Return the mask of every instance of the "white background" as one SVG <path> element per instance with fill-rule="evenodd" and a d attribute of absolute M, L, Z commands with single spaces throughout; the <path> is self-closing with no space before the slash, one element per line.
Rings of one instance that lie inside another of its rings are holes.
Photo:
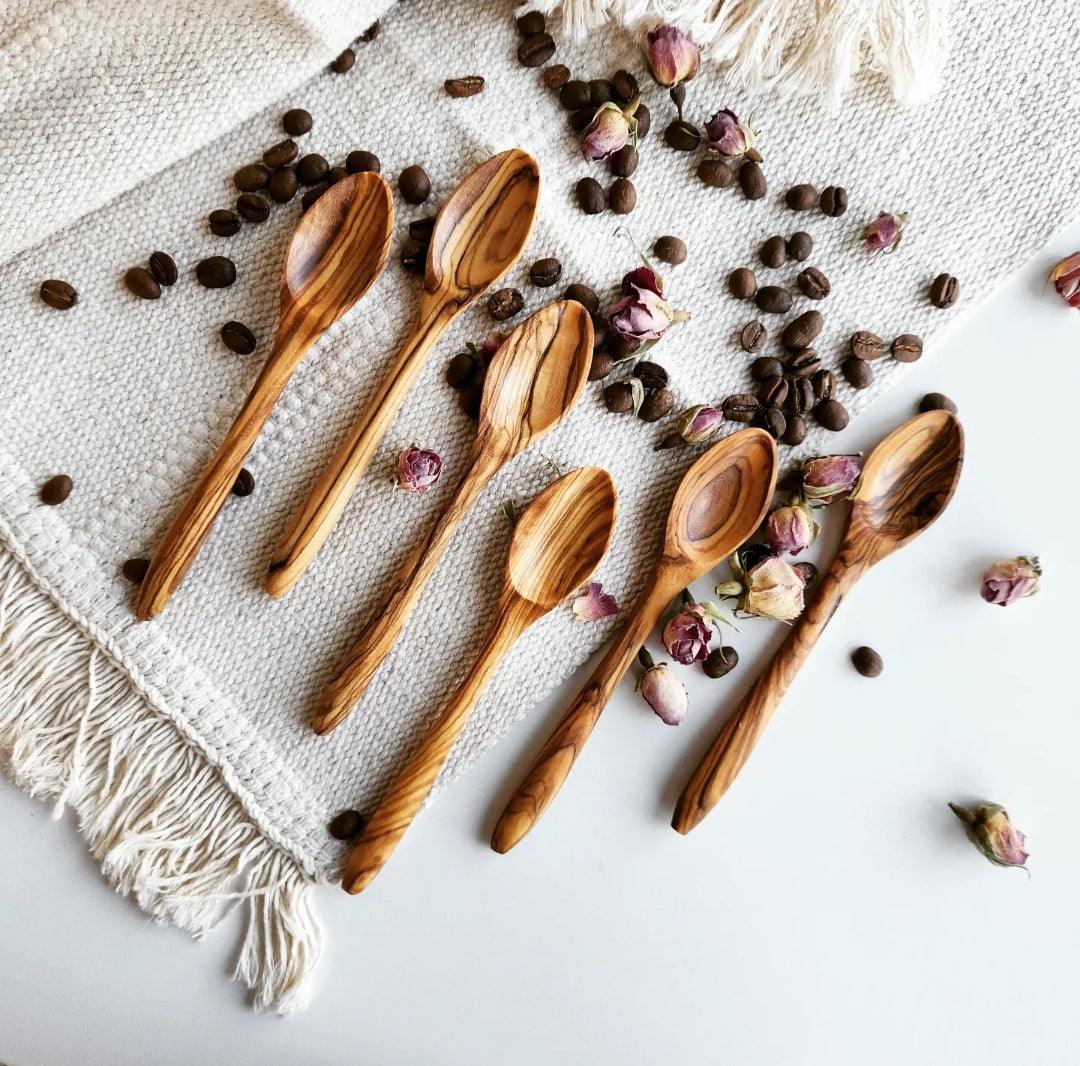
<path fill-rule="evenodd" d="M 489 832 L 512 784 L 585 675 L 558 693 L 423 814 L 383 876 L 359 899 L 327 888 L 317 894 L 328 937 L 313 1005 L 299 1017 L 255 1016 L 227 975 L 239 926 L 235 919 L 201 947 L 174 930 L 158 930 L 104 884 L 70 821 L 51 822 L 48 810 L 0 779 L 0 1059 L 19 1066 L 118 1064 L 495 1064 L 715 1062 L 740 1066 L 1045 1065 L 1075 1062 L 1080 1031 L 1076 978 L 1080 946 L 1080 795 L 1076 622 L 1080 368 L 1080 313 L 1067 311 L 1044 282 L 1050 264 L 1080 246 L 1079 224 L 931 348 L 929 355 L 836 441 L 838 451 L 865 449 L 910 414 L 923 392 L 941 389 L 957 400 L 967 435 L 967 462 L 956 500 L 931 532 L 871 573 L 842 606 L 737 784 L 705 823 L 685 840 L 668 828 L 673 801 L 704 746 L 782 633 L 766 622 L 746 621 L 730 639 L 743 655 L 738 671 L 718 682 L 686 669 L 692 716 L 678 730 L 663 727 L 624 683 L 561 795 L 537 830 L 506 858 L 487 849 Z M 1003 802 L 1029 838 L 1031 874 L 992 867 L 974 851 L 945 804 L 949 800 Z M 1047 571 L 1041 594 L 1005 610 L 981 603 L 978 578 L 989 561 L 1026 552 L 1040 553 Z M 878 648 L 887 668 L 877 681 L 855 675 L 847 656 L 861 642 Z M 964 278 L 970 303 L 979 279 Z"/>

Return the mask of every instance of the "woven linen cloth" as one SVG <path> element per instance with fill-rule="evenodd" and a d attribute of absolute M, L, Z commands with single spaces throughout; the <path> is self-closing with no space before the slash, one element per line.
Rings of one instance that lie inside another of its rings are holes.
<path fill-rule="evenodd" d="M 473 429 L 442 376 L 451 355 L 492 328 L 482 305 L 463 314 L 428 361 L 332 538 L 296 589 L 274 602 L 260 588 L 270 552 L 355 414 L 367 401 L 414 320 L 418 282 L 396 263 L 407 222 L 432 210 L 474 164 L 514 144 L 536 154 L 544 183 L 536 231 L 521 263 L 507 275 L 533 310 L 558 292 L 529 286 L 528 263 L 557 255 L 565 275 L 610 296 L 637 254 L 616 228 L 623 221 L 644 246 L 666 232 L 688 240 L 688 262 L 664 271 L 671 303 L 691 313 L 651 353 L 669 368 L 680 407 L 746 389 L 748 359 L 733 337 L 755 309 L 728 296 L 722 279 L 773 233 L 812 232 L 815 264 L 832 279 L 819 351 L 835 367 L 853 330 L 920 333 L 928 342 L 1030 256 L 1077 210 L 1073 74 L 1052 43 L 1080 38 L 1080 9 L 1064 0 L 1038 0 L 1016 19 L 974 0 L 955 6 L 953 57 L 940 95 L 917 110 L 899 110 L 880 82 L 865 76 L 841 113 L 829 114 L 807 101 L 744 97 L 705 69 L 690 86 L 687 116 L 700 120 L 721 106 L 754 117 L 771 192 L 760 202 L 698 183 L 695 158 L 668 150 L 659 133 L 673 111 L 663 92 L 647 83 L 634 37 L 611 29 L 558 53 L 580 76 L 601 77 L 624 65 L 639 73 L 654 128 L 642 144 L 634 214 L 584 217 L 573 204 L 573 185 L 590 170 L 540 72 L 519 67 L 511 12 L 502 3 L 463 0 L 452 5 L 399 4 L 347 76 L 312 72 L 369 22 L 373 10 L 342 8 L 334 34 L 273 32 L 261 20 L 237 26 L 229 41 L 247 61 L 192 69 L 213 138 L 195 151 L 192 116 L 165 108 L 146 130 L 137 114 L 85 113 L 79 130 L 52 130 L 57 158 L 39 155 L 34 189 L 8 191 L 8 217 L 27 220 L 0 269 L 0 744 L 18 781 L 77 810 L 87 839 L 109 877 L 155 915 L 201 934 L 215 924 L 223 894 L 249 900 L 252 914 L 238 969 L 260 1005 L 301 1006 L 319 947 L 310 887 L 335 878 L 342 854 L 324 826 L 343 807 L 371 808 L 469 663 L 492 616 L 509 532 L 501 501 L 527 501 L 552 478 L 551 466 L 599 465 L 612 473 L 621 496 L 618 534 L 598 576 L 625 606 L 634 601 L 657 548 L 670 495 L 694 450 L 652 451 L 663 428 L 604 411 L 596 384 L 546 441 L 504 468 L 468 515 L 396 648 L 351 717 L 329 737 L 315 737 L 305 722 L 336 665 L 380 601 L 387 580 L 461 474 Z M 208 234 L 206 213 L 231 201 L 230 173 L 280 138 L 280 113 L 298 105 L 316 116 L 302 147 L 338 162 L 355 147 L 376 151 L 388 178 L 419 161 L 433 177 L 432 201 L 416 209 L 396 199 L 395 252 L 375 287 L 306 357 L 248 459 L 256 492 L 228 502 L 188 578 L 158 620 L 137 624 L 119 567 L 125 558 L 148 555 L 227 428 L 272 344 L 284 247 L 300 213 L 297 201 L 229 240 Z M 559 607 L 517 642 L 480 701 L 440 780 L 458 775 L 609 636 L 615 623 L 584 624 Z M 422 498 L 396 491 L 390 478 L 396 453 L 413 440 L 444 456 L 443 483 Z M 157 248 L 176 256 L 182 277 L 157 303 L 135 299 L 120 278 Z M 781 192 L 798 181 L 847 186 L 851 209 L 839 219 L 787 211 Z M 912 216 L 899 251 L 873 257 L 858 245 L 860 228 L 883 209 Z M 204 290 L 192 278 L 194 263 L 217 252 L 236 260 L 239 280 L 230 289 Z M 78 306 L 60 314 L 34 295 L 45 277 L 65 277 L 80 290 Z M 247 322 L 261 342 L 254 357 L 233 355 L 216 334 L 227 319 Z M 872 388 L 838 393 L 855 416 L 904 369 L 881 359 Z M 928 282 L 945 269 L 961 278 L 962 302 L 947 312 L 931 307 Z M 109 155 L 112 192 L 81 175 L 67 145 L 81 137 L 89 167 Z M 479 97 L 451 100 L 441 89 L 445 77 L 482 72 L 489 84 Z M 75 489 L 62 507 L 43 507 L 36 489 L 57 471 L 72 475 Z M 147 94 L 183 93 L 184 63 L 147 82 Z M 9 162 L 29 150 L 19 124 L 3 124 Z M 101 21 L 77 24 L 100 40 L 116 5 L 100 3 Z M 761 276 L 792 287 L 798 263 Z M 801 451 L 828 450 L 828 435 L 815 430 Z M 233 92 L 236 124 L 227 123 L 219 99 Z M 59 58 L 71 94 L 84 84 Z M 94 100 L 95 75 L 86 68 L 86 99 Z M 54 11 L 67 40 L 69 10 Z"/>

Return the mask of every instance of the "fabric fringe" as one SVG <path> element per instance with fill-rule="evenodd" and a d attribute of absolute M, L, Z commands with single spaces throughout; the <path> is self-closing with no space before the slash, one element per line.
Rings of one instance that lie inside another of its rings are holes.
<path fill-rule="evenodd" d="M 109 883 L 159 922 L 177 926 L 200 938 L 213 930 L 236 906 L 247 903 L 247 925 L 234 976 L 251 991 L 255 1007 L 285 1013 L 303 1009 L 309 1000 L 309 977 L 319 958 L 322 934 L 310 900 L 313 883 L 295 860 L 265 838 L 211 764 L 134 688 L 129 677 L 40 589 L 12 555 L 0 547 L 0 751 L 15 782 L 37 796 L 52 798 L 55 820 L 70 806 L 78 817 L 79 828 Z"/>

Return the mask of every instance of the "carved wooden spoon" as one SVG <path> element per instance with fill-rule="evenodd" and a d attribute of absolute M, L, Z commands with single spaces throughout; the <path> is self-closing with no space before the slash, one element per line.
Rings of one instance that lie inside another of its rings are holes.
<path fill-rule="evenodd" d="M 279 323 L 274 348 L 235 421 L 164 536 L 142 582 L 136 609 L 137 618 L 148 621 L 162 610 L 194 561 L 264 424 L 292 374 L 312 344 L 365 294 L 382 270 L 388 257 L 393 220 L 392 198 L 387 184 L 378 174 L 366 173 L 343 179 L 326 192 L 300 220 L 286 254 Z"/>
<path fill-rule="evenodd" d="M 545 489 L 520 515 L 510 543 L 500 599 L 490 636 L 471 670 L 418 750 L 411 756 L 368 823 L 344 866 L 342 883 L 347 892 L 356 893 L 365 888 L 385 864 L 430 791 L 475 702 L 511 645 L 529 626 L 580 588 L 593 573 L 608 549 L 614 530 L 617 510 L 615 486 L 609 474 L 595 467 L 576 468 Z"/>
<path fill-rule="evenodd" d="M 762 429 L 749 429 L 732 434 L 713 446 L 690 467 L 678 487 L 670 509 L 663 548 L 651 584 L 625 626 L 535 760 L 498 821 L 492 837 L 492 849 L 504 854 L 527 834 L 557 794 L 609 699 L 668 604 L 691 582 L 714 567 L 753 534 L 765 516 L 775 489 L 777 454 L 773 439 Z"/>
<path fill-rule="evenodd" d="M 953 496 L 961 472 L 965 441 L 959 420 L 946 412 L 937 411 L 918 415 L 895 430 L 876 447 L 866 461 L 845 534 L 829 572 L 764 673 L 730 717 L 684 789 L 673 816 L 672 827 L 684 835 L 694 828 L 718 802 L 743 766 L 807 655 L 846 594 L 871 567 L 915 538 L 937 518 Z"/>
<path fill-rule="evenodd" d="M 419 322 L 377 392 L 348 433 L 297 514 L 273 555 L 264 587 L 272 596 L 281 597 L 298 581 L 332 531 L 421 368 L 426 357 L 455 316 L 487 290 L 519 258 L 531 234 L 539 197 L 539 173 L 536 161 L 521 149 L 511 149 L 480 164 L 456 187 L 440 211 L 430 241 L 424 285 L 420 295 Z"/>
<path fill-rule="evenodd" d="M 472 447 L 470 467 L 432 529 L 408 557 L 395 578 L 387 600 L 373 615 L 373 620 L 328 688 L 328 708 L 313 719 L 314 730 L 323 735 L 341 723 L 360 699 L 403 628 L 462 519 L 491 478 L 508 461 L 549 432 L 576 401 L 585 385 L 592 355 L 593 329 L 589 313 L 577 302 L 563 301 L 546 306 L 516 328 L 498 349 L 488 369 L 484 385 L 477 436 Z"/>

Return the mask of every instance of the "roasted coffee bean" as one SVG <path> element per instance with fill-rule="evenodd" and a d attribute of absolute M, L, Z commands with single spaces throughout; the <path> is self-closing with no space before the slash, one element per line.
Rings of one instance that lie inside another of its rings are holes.
<path fill-rule="evenodd" d="M 468 75 L 460 77 L 448 79 L 444 82 L 444 91 L 453 98 L 462 98 L 474 96 L 482 92 L 485 86 L 485 79 L 478 75 Z"/>
<path fill-rule="evenodd" d="M 867 646 L 860 646 L 851 653 L 851 660 L 854 667 L 859 674 L 868 678 L 876 678 L 882 673 L 884 664 L 880 655 L 874 650 Z"/>
<path fill-rule="evenodd" d="M 324 180 L 329 170 L 329 164 L 323 156 L 317 153 L 310 153 L 300 158 L 295 167 L 297 177 L 300 182 L 307 186 L 314 185 Z"/>
<path fill-rule="evenodd" d="M 661 365 L 650 361 L 644 360 L 637 363 L 632 371 L 632 375 L 640 380 L 646 389 L 663 389 L 668 385 L 669 377 L 667 372 Z"/>
<path fill-rule="evenodd" d="M 810 234 L 804 231 L 798 231 L 789 237 L 786 243 L 787 254 L 795 261 L 802 262 L 809 258 L 813 248 L 813 240 Z"/>
<path fill-rule="evenodd" d="M 481 384 L 475 382 L 458 391 L 457 396 L 459 407 L 472 421 L 478 421 L 482 400 L 483 390 Z"/>
<path fill-rule="evenodd" d="M 590 101 L 593 106 L 599 106 L 605 103 L 611 102 L 614 98 L 615 92 L 612 82 L 606 79 L 591 79 L 588 84 L 590 95 Z"/>
<path fill-rule="evenodd" d="M 253 223 L 265 222 L 268 218 L 270 213 L 270 206 L 267 200 L 261 195 L 257 193 L 243 193 L 237 200 L 236 207 L 239 214 L 246 220 Z"/>
<path fill-rule="evenodd" d="M 957 277 L 944 273 L 937 276 L 931 286 L 930 293 L 930 299 L 935 307 L 944 309 L 950 307 L 957 301 L 959 294 L 959 283 Z"/>
<path fill-rule="evenodd" d="M 247 497 L 253 493 L 255 486 L 255 479 L 251 472 L 246 468 L 242 468 L 239 472 L 231 490 L 232 495 L 238 497 Z"/>
<path fill-rule="evenodd" d="M 787 258 L 786 244 L 784 238 L 780 236 L 774 236 L 767 239 L 762 245 L 759 251 L 759 257 L 762 263 L 767 267 L 775 269 L 782 267 L 785 263 Z"/>
<path fill-rule="evenodd" d="M 789 189 L 785 195 L 785 202 L 790 209 L 797 211 L 803 211 L 810 210 L 818 204 L 819 195 L 815 186 L 806 183 L 796 185 Z"/>
<path fill-rule="evenodd" d="M 58 474 L 46 480 L 39 490 L 39 498 L 45 505 L 56 506 L 64 502 L 69 496 L 73 487 L 73 482 L 70 476 L 63 474 Z"/>
<path fill-rule="evenodd" d="M 356 54 L 352 48 L 347 48 L 335 58 L 330 65 L 329 69 L 334 73 L 339 74 L 344 74 L 349 72 L 355 64 Z"/>
<path fill-rule="evenodd" d="M 58 310 L 68 310 L 78 302 L 78 294 L 74 287 L 67 282 L 59 279 L 49 279 L 42 282 L 39 289 L 39 293 L 41 300 L 51 307 Z"/>
<path fill-rule="evenodd" d="M 546 29 L 546 23 L 544 14 L 537 11 L 530 11 L 516 18 L 516 26 L 520 35 L 524 38 L 544 33 Z"/>
<path fill-rule="evenodd" d="M 122 564 L 121 571 L 123 577 L 130 582 L 137 585 L 142 583 L 149 568 L 149 560 L 144 558 L 132 558 L 127 560 Z"/>
<path fill-rule="evenodd" d="M 757 305 L 762 311 L 775 314 L 783 314 L 789 311 L 792 305 L 792 296 L 786 289 L 776 286 L 765 286 L 757 291 L 755 298 Z"/>
<path fill-rule="evenodd" d="M 527 68 L 536 68 L 544 65 L 552 58 L 556 50 L 554 42 L 551 36 L 545 32 L 539 32 L 525 38 L 519 45 L 517 51 L 518 61 Z"/>
<path fill-rule="evenodd" d="M 651 423 L 655 422 L 669 414 L 673 407 L 675 398 L 671 390 L 664 388 L 660 388 L 652 391 L 647 394 L 638 412 L 638 417 L 643 421 Z"/>
<path fill-rule="evenodd" d="M 375 40 L 378 36 L 380 32 L 380 21 L 376 20 L 360 35 L 359 40 L 364 43 L 369 43 Z"/>
<path fill-rule="evenodd" d="M 547 257 L 536 261 L 531 266 L 529 272 L 530 282 L 539 287 L 549 287 L 558 282 L 562 275 L 562 263 L 554 257 Z"/>
<path fill-rule="evenodd" d="M 312 129 L 313 121 L 311 114 L 303 109 L 291 109 L 284 114 L 282 121 L 282 126 L 285 133 L 291 137 L 301 136 L 308 133 Z"/>
<path fill-rule="evenodd" d="M 600 380 L 607 377 L 612 371 L 615 365 L 614 360 L 608 352 L 604 351 L 595 351 L 592 357 L 588 379 L 590 381 Z"/>
<path fill-rule="evenodd" d="M 588 286 L 580 283 L 573 283 L 567 287 L 563 295 L 563 299 L 573 300 L 581 304 L 591 315 L 595 315 L 599 309 L 599 298 L 596 292 Z"/>
<path fill-rule="evenodd" d="M 240 218 L 234 211 L 225 209 L 218 209 L 211 212 L 208 218 L 208 224 L 212 233 L 221 236 L 230 236 L 239 231 L 241 224 Z"/>
<path fill-rule="evenodd" d="M 445 378 L 452 389 L 460 390 L 473 383 L 480 369 L 477 357 L 470 351 L 466 350 L 456 354 L 447 365 Z"/>
<path fill-rule="evenodd" d="M 810 267 L 800 272 L 797 278 L 797 284 L 801 292 L 808 298 L 812 300 L 821 300 L 828 296 L 832 290 L 829 280 L 821 271 L 814 267 Z"/>
<path fill-rule="evenodd" d="M 758 398 L 763 405 L 781 407 L 787 400 L 789 389 L 788 383 L 782 376 L 776 375 L 763 380 L 759 384 L 756 391 Z"/>
<path fill-rule="evenodd" d="M 750 299 L 758 292 L 756 275 L 748 268 L 741 267 L 735 269 L 729 274 L 727 279 L 729 291 L 736 297 L 740 299 Z"/>
<path fill-rule="evenodd" d="M 674 431 L 670 431 L 663 435 L 660 439 L 654 446 L 654 451 L 660 451 L 682 446 L 685 442 L 679 433 Z"/>
<path fill-rule="evenodd" d="M 623 337 L 615 333 L 610 333 L 607 338 L 606 348 L 617 362 L 633 356 L 642 345 L 641 341 Z"/>
<path fill-rule="evenodd" d="M 607 204 L 603 188 L 597 180 L 591 177 L 584 177 L 577 182 L 575 189 L 578 204 L 582 211 L 591 216 L 602 212 Z"/>
<path fill-rule="evenodd" d="M 353 810 L 345 810 L 340 812 L 329 822 L 327 827 L 330 835 L 336 839 L 344 841 L 350 840 L 360 835 L 366 824 L 366 820 L 360 811 Z"/>
<path fill-rule="evenodd" d="M 195 271 L 198 282 L 207 288 L 222 288 L 231 286 L 236 278 L 236 269 L 234 264 L 229 258 L 222 256 L 212 256 L 201 260 L 196 266 Z"/>
<path fill-rule="evenodd" d="M 909 363 L 917 361 L 923 353 L 923 341 L 919 336 L 912 334 L 903 334 L 893 340 L 890 348 L 893 358 L 904 363 Z"/>
<path fill-rule="evenodd" d="M 524 301 L 521 291 L 511 287 L 505 287 L 490 295 L 487 305 L 489 314 L 495 321 L 505 321 L 521 312 L 524 306 Z"/>
<path fill-rule="evenodd" d="M 767 329 L 760 320 L 754 319 L 744 325 L 741 330 L 739 336 L 741 348 L 748 353 L 758 353 L 764 345 L 767 338 Z"/>
<path fill-rule="evenodd" d="M 148 265 L 151 273 L 159 284 L 168 287 L 176 283 L 178 279 L 178 271 L 175 261 L 168 253 L 161 251 L 155 251 L 150 256 Z"/>
<path fill-rule="evenodd" d="M 811 381 L 817 401 L 824 401 L 832 398 L 835 391 L 835 376 L 832 371 L 823 368 L 812 374 Z"/>
<path fill-rule="evenodd" d="M 426 242 L 430 240 L 436 221 L 436 216 L 425 216 L 410 221 L 408 225 L 408 230 L 409 236 L 415 240 Z"/>
<path fill-rule="evenodd" d="M 317 201 L 327 190 L 329 186 L 324 181 L 307 189 L 301 199 L 301 209 L 305 212 L 313 206 Z"/>
<path fill-rule="evenodd" d="M 932 392 L 925 395 L 920 401 L 918 406 L 918 410 L 923 413 L 931 411 L 943 410 L 955 415 L 958 410 L 957 405 L 949 397 L 942 393 L 938 392 Z"/>
<path fill-rule="evenodd" d="M 426 201 L 431 193 L 431 182 L 425 170 L 420 165 L 413 165 L 404 169 L 399 176 L 398 181 L 399 190 L 407 203 L 417 205 Z"/>
<path fill-rule="evenodd" d="M 565 83 L 559 91 L 559 100 L 562 107 L 569 111 L 575 111 L 587 107 L 591 101 L 589 86 L 587 82 L 579 79 L 571 79 Z"/>
<path fill-rule="evenodd" d="M 792 414 L 787 420 L 787 425 L 785 431 L 780 439 L 785 444 L 789 446 L 796 446 L 802 443 L 807 434 L 807 426 L 806 421 L 802 414 Z"/>
<path fill-rule="evenodd" d="M 727 188 L 735 183 L 735 173 L 729 165 L 721 160 L 713 159 L 705 159 L 697 166 L 697 177 L 707 186 L 715 188 Z"/>
<path fill-rule="evenodd" d="M 676 236 L 666 234 L 655 241 L 652 249 L 655 256 L 663 262 L 673 265 L 679 265 L 687 259 L 687 247 L 684 241 Z"/>
<path fill-rule="evenodd" d="M 856 358 L 872 361 L 882 357 L 887 349 L 886 344 L 882 338 L 870 331 L 860 330 L 853 334 L 850 341 L 850 353 Z"/>
<path fill-rule="evenodd" d="M 577 133 L 582 133 L 591 122 L 595 114 L 595 110 L 591 106 L 587 106 L 572 113 L 570 120 L 571 129 Z"/>
<path fill-rule="evenodd" d="M 834 432 L 842 431 L 848 424 L 849 418 L 847 410 L 839 401 L 830 398 L 819 402 L 814 409 L 814 416 L 819 425 L 828 430 Z"/>
<path fill-rule="evenodd" d="M 345 162 L 347 173 L 352 174 L 370 172 L 379 173 L 381 169 L 380 161 L 376 154 L 363 150 L 355 150 L 348 153 Z"/>
<path fill-rule="evenodd" d="M 263 163 L 272 170 L 285 166 L 293 162 L 298 154 L 298 144 L 291 138 L 282 141 L 267 149 L 263 155 Z"/>
<path fill-rule="evenodd" d="M 604 402 L 608 410 L 614 413 L 627 413 L 632 411 L 634 406 L 633 388 L 628 381 L 617 381 L 605 387 L 602 394 Z"/>
<path fill-rule="evenodd" d="M 810 310 L 801 314 L 785 326 L 780 339 L 783 347 L 792 351 L 809 347 L 821 332 L 824 324 L 824 319 L 821 313 L 816 310 Z"/>
<path fill-rule="evenodd" d="M 842 216 L 846 212 L 848 204 L 848 193 L 843 187 L 829 186 L 822 191 L 819 203 L 821 211 L 827 216 L 836 217 Z"/>
<path fill-rule="evenodd" d="M 688 152 L 695 151 L 700 145 L 702 138 L 701 131 L 693 124 L 683 119 L 675 119 L 664 130 L 664 140 L 673 150 Z"/>
<path fill-rule="evenodd" d="M 764 381 L 777 376 L 781 376 L 784 372 L 784 365 L 779 359 L 769 356 L 763 356 L 754 360 L 750 368 L 751 377 L 756 381 Z"/>
<path fill-rule="evenodd" d="M 760 408 L 760 403 L 755 395 L 747 393 L 729 395 L 723 400 L 721 405 L 724 415 L 728 420 L 743 423 L 748 423 L 752 421 Z"/>
<path fill-rule="evenodd" d="M 751 161 L 743 163 L 738 172 L 738 181 L 744 197 L 749 200 L 757 200 L 763 198 L 767 192 L 767 182 L 764 172 L 759 163 Z"/>
<path fill-rule="evenodd" d="M 857 390 L 865 389 L 873 383 L 874 377 L 873 369 L 870 363 L 864 360 L 849 356 L 842 365 L 841 370 L 848 383 Z"/>
<path fill-rule="evenodd" d="M 787 425 L 787 419 L 783 412 L 777 407 L 766 407 L 760 409 L 754 421 L 760 428 L 764 429 L 775 439 L 780 439 L 786 431 Z"/>
<path fill-rule="evenodd" d="M 738 665 L 739 657 L 736 649 L 730 646 L 722 646 L 711 651 L 702 664 L 705 674 L 709 677 L 715 679 L 725 676 Z"/>
<path fill-rule="evenodd" d="M 268 187 L 268 192 L 275 202 L 283 204 L 292 200 L 298 189 L 298 180 L 294 168 L 290 166 L 284 166 L 272 172 Z"/>
<path fill-rule="evenodd" d="M 425 270 L 428 251 L 428 242 L 409 238 L 403 243 L 400 255 L 400 263 L 407 272 L 418 275 L 423 274 Z"/>
<path fill-rule="evenodd" d="M 793 414 L 800 414 L 810 411 L 817 401 L 812 384 L 809 378 L 803 377 L 793 379 L 790 383 L 790 389 L 788 397 L 788 409 Z"/>
<path fill-rule="evenodd" d="M 253 332 L 245 325 L 237 321 L 228 321 L 220 329 L 221 339 L 230 350 L 238 354 L 245 355 L 251 354 L 257 346 L 257 341 Z"/>
<path fill-rule="evenodd" d="M 617 178 L 610 187 L 607 194 L 608 205 L 614 213 L 623 215 L 631 213 L 636 205 L 637 195 L 636 188 L 630 179 L 624 178 Z"/>
<path fill-rule="evenodd" d="M 622 103 L 627 104 L 638 98 L 640 94 L 639 86 L 636 77 L 626 69 L 620 69 L 612 76 L 612 84 L 616 95 Z"/>
<path fill-rule="evenodd" d="M 146 267 L 132 267 L 125 272 L 124 279 L 125 285 L 132 294 L 146 300 L 157 300 L 161 295 L 160 285 L 151 272 Z"/>
<path fill-rule="evenodd" d="M 270 176 L 270 169 L 261 162 L 246 165 L 240 168 L 233 176 L 233 183 L 240 192 L 254 192 L 265 188 Z"/>
<path fill-rule="evenodd" d="M 344 166 L 335 166 L 330 168 L 327 174 L 326 179 L 327 184 L 331 186 L 344 179 L 348 176 L 348 172 Z"/>
<path fill-rule="evenodd" d="M 637 122 L 637 138 L 639 142 L 645 138 L 651 128 L 651 111 L 646 105 L 640 104 L 634 115 Z"/>
<path fill-rule="evenodd" d="M 545 69 L 543 76 L 544 84 L 550 89 L 555 90 L 559 90 L 567 83 L 570 78 L 570 71 L 568 67 L 562 64 L 555 64 Z"/>
<path fill-rule="evenodd" d="M 807 347 L 802 349 L 795 350 L 789 358 L 785 367 L 785 371 L 788 376 L 795 378 L 810 378 L 821 369 L 821 359 L 814 348 Z"/>
<path fill-rule="evenodd" d="M 620 177 L 631 177 L 637 168 L 639 160 L 637 149 L 631 145 L 627 144 L 609 157 L 608 163 L 610 172 L 614 175 Z"/>

